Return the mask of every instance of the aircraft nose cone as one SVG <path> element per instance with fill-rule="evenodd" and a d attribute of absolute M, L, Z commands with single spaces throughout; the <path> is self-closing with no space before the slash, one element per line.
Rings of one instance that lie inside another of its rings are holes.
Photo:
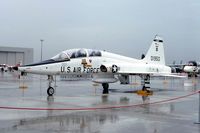
<path fill-rule="evenodd" d="M 16 66 L 12 68 L 15 70 L 18 71 L 18 67 Z"/>

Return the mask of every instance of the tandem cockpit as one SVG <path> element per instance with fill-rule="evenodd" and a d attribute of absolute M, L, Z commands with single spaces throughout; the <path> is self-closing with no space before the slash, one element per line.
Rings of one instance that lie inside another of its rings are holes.
<path fill-rule="evenodd" d="M 70 61 L 70 59 L 80 58 L 87 57 L 101 57 L 102 55 L 101 51 L 97 50 L 87 49 L 80 48 L 82 49 L 72 49 L 66 50 L 61 52 L 55 56 L 47 60 L 42 61 L 40 62 L 27 65 L 20 66 L 23 67 L 32 66 L 45 65 L 49 64 L 62 62 L 66 61 Z M 17 70 L 16 69 L 18 70 L 17 66 L 16 68 L 13 69 Z"/>
<path fill-rule="evenodd" d="M 71 59 L 78 58 L 88 57 L 92 57 L 94 56 L 98 57 L 102 56 L 101 51 L 97 50 L 87 49 L 70 49 L 68 50 L 63 51 L 50 59 L 53 59 L 51 60 L 58 61 L 67 61 Z"/>

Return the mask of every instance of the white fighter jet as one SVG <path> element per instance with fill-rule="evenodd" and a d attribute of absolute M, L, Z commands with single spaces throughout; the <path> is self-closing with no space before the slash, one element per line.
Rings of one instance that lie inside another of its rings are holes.
<path fill-rule="evenodd" d="M 116 54 L 104 51 L 88 49 L 83 48 L 77 49 L 72 49 L 63 51 L 50 59 L 37 63 L 15 67 L 15 70 L 20 70 L 21 74 L 28 73 L 44 75 L 48 75 L 49 85 L 47 92 L 48 95 L 51 96 L 54 94 L 54 89 L 51 85 L 54 75 L 67 74 L 73 74 L 71 73 L 78 74 L 92 74 L 92 81 L 98 83 L 102 84 L 103 88 L 103 94 L 108 94 L 109 83 L 113 83 L 118 81 L 122 84 L 129 84 L 129 75 L 139 75 L 143 81 L 143 86 L 150 84 L 150 76 L 176 76 L 171 73 L 171 68 L 165 65 L 165 60 L 163 43 L 163 39 L 156 35 L 146 55 L 143 59 L 136 59 Z"/>
<path fill-rule="evenodd" d="M 183 71 L 186 73 L 188 73 L 188 77 L 194 77 L 195 76 L 196 78 L 198 73 L 199 75 L 200 71 L 200 65 L 195 61 L 189 61 L 185 66 L 184 64 Z"/>
<path fill-rule="evenodd" d="M 188 63 L 184 64 L 177 64 L 169 65 L 173 70 L 174 73 L 187 73 L 188 77 L 195 77 L 199 76 L 200 72 L 200 64 L 198 62 L 194 61 L 189 61 Z"/>

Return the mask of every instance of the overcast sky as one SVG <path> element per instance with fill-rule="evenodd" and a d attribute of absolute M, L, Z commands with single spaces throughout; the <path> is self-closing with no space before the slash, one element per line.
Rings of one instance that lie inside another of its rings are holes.
<path fill-rule="evenodd" d="M 43 59 L 49 58 L 66 49 L 77 48 L 82 47 L 87 48 L 104 49 L 108 51 L 136 58 L 140 58 L 141 54 L 147 51 L 153 39 L 156 34 L 160 35 L 164 38 L 166 59 L 167 63 L 172 63 L 174 59 L 178 62 L 182 61 L 195 60 L 200 61 L 200 0 L 0 0 L 0 46 L 27 47 L 34 48 L 34 60 L 35 62 L 40 60 L 40 39 L 44 39 Z"/>

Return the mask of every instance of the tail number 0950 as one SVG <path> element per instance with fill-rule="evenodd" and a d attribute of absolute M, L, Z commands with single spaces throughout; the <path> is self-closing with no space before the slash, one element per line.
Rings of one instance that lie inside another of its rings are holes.
<path fill-rule="evenodd" d="M 160 61 L 160 57 L 158 56 L 151 56 L 151 61 Z"/>

